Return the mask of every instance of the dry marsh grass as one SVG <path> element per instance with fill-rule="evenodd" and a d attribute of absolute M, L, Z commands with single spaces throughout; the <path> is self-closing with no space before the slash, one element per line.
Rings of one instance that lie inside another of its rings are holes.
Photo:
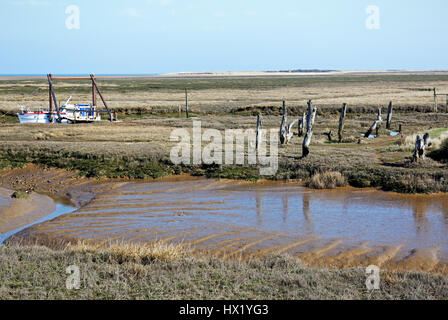
<path fill-rule="evenodd" d="M 80 246 L 52 249 L 36 246 L 7 245 L 0 247 L 0 299 L 99 299 L 103 300 L 112 299 L 219 299 L 268 299 L 272 300 L 333 299 L 448 299 L 448 279 L 442 276 L 418 272 L 381 272 L 381 290 L 368 291 L 365 284 L 366 278 L 365 269 L 359 268 L 338 270 L 309 268 L 295 258 L 288 256 L 270 256 L 243 261 L 239 259 L 222 260 L 204 255 L 197 257 L 188 253 L 177 256 L 168 255 L 169 259 L 141 259 L 148 256 L 146 252 L 127 247 L 109 249 Z M 78 265 L 80 272 L 80 290 L 66 290 L 67 266 Z M 166 257 L 166 250 L 162 247 L 163 257 Z"/>
<path fill-rule="evenodd" d="M 135 244 L 131 243 L 119 242 L 104 244 L 83 241 L 72 244 L 68 243 L 65 249 L 75 252 L 86 253 L 95 253 L 104 256 L 110 256 L 111 259 L 120 263 L 128 262 L 139 263 L 147 263 L 150 261 L 169 261 L 186 257 L 188 253 L 185 247 L 180 244 L 174 244 L 162 242 L 143 243 Z"/>
<path fill-rule="evenodd" d="M 347 185 L 347 180 L 341 173 L 328 171 L 329 172 L 318 173 L 314 174 L 311 178 L 306 184 L 307 187 L 315 189 L 333 189 L 338 187 L 342 187 Z"/>
<path fill-rule="evenodd" d="M 429 107 L 433 104 L 431 88 L 436 87 L 441 91 L 448 92 L 448 75 L 375 75 L 365 76 L 353 75 L 339 76 L 322 75 L 320 76 L 296 76 L 280 78 L 272 77 L 260 77 L 242 78 L 244 77 L 181 79 L 163 78 L 155 79 L 102 79 L 99 84 L 111 108 L 126 113 L 137 113 L 145 112 L 151 114 L 177 113 L 179 106 L 184 106 L 184 89 L 188 87 L 190 94 L 189 100 L 192 112 L 220 114 L 243 106 L 260 107 L 268 107 L 276 105 L 283 100 L 287 100 L 289 106 L 301 106 L 309 99 L 313 99 L 323 107 L 339 108 L 342 103 L 348 103 L 349 108 L 357 106 L 365 107 L 386 106 L 391 99 L 397 107 Z M 0 110 L 7 112 L 17 112 L 19 105 L 34 107 L 48 107 L 48 92 L 46 80 L 12 80 L 10 81 L 0 81 Z M 58 82 L 55 87 L 57 97 L 62 101 L 70 95 L 74 95 L 74 101 L 85 103 L 91 101 L 90 84 L 79 82 Z"/>

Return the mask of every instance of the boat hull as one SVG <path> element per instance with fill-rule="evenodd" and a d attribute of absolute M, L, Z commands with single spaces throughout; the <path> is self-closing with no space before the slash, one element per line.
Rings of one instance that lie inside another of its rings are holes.
<path fill-rule="evenodd" d="M 96 108 L 89 105 L 73 105 L 65 106 L 65 105 L 60 109 L 59 116 L 57 112 L 53 112 L 53 117 L 51 117 L 51 112 L 47 111 L 39 112 L 26 111 L 22 111 L 19 113 L 17 115 L 19 119 L 20 123 L 37 123 L 41 124 L 50 123 L 63 123 L 92 122 L 101 121 L 101 116 L 99 112 L 94 109 Z"/>
<path fill-rule="evenodd" d="M 18 116 L 20 123 L 52 123 L 51 117 L 51 113 L 47 112 L 49 113 L 28 113 L 18 114 Z"/>

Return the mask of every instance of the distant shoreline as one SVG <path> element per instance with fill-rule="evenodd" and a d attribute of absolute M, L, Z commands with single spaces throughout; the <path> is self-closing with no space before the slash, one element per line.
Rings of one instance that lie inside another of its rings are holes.
<path fill-rule="evenodd" d="M 100 79 L 122 79 L 137 78 L 141 79 L 150 78 L 191 78 L 236 77 L 295 77 L 318 76 L 350 76 L 383 75 L 448 75 L 448 70 L 378 70 L 374 71 L 364 70 L 349 70 L 345 71 L 331 70 L 286 70 L 282 71 L 235 71 L 213 72 L 186 72 L 159 74 L 101 74 L 95 75 Z M 45 79 L 47 75 L 33 74 L 18 74 L 16 75 L 10 74 L 0 75 L 0 81 L 11 80 L 26 80 Z M 78 74 L 57 74 L 60 76 L 81 76 Z"/>

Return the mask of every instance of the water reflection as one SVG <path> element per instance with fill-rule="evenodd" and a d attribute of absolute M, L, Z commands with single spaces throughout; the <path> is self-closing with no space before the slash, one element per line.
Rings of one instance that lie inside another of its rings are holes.
<path fill-rule="evenodd" d="M 257 190 L 255 194 L 256 204 L 257 221 L 257 225 L 262 225 L 263 222 L 262 217 L 262 192 L 258 190 Z"/>
<path fill-rule="evenodd" d="M 302 196 L 302 210 L 304 218 L 305 226 L 305 230 L 306 234 L 313 234 L 314 232 L 314 227 L 310 211 L 310 193 L 304 193 Z"/>
<path fill-rule="evenodd" d="M 288 196 L 287 194 L 283 194 L 282 198 L 283 210 L 283 218 L 282 216 L 283 223 L 286 223 L 288 214 Z"/>
<path fill-rule="evenodd" d="M 429 230 L 429 224 L 428 220 L 426 216 L 427 207 L 428 207 L 427 203 L 422 201 L 415 201 L 412 203 L 413 209 L 413 213 L 416 231 L 417 235 L 418 234 L 430 231 Z"/>

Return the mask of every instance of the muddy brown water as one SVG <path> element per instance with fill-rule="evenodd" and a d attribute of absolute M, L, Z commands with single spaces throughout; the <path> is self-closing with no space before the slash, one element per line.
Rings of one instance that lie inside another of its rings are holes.
<path fill-rule="evenodd" d="M 197 249 L 206 249 L 214 254 L 229 256 L 274 253 L 287 253 L 299 256 L 305 261 L 347 266 L 371 263 L 399 266 L 410 265 L 415 269 L 442 269 L 448 261 L 448 195 L 402 195 L 372 190 L 345 188 L 328 191 L 314 191 L 294 183 L 256 183 L 221 181 L 191 178 L 181 181 L 170 181 L 117 183 L 114 187 L 100 193 L 87 205 L 74 212 L 27 229 L 27 235 L 72 239 L 87 239 L 97 241 L 122 241 L 139 242 L 160 241 L 182 243 Z"/>

